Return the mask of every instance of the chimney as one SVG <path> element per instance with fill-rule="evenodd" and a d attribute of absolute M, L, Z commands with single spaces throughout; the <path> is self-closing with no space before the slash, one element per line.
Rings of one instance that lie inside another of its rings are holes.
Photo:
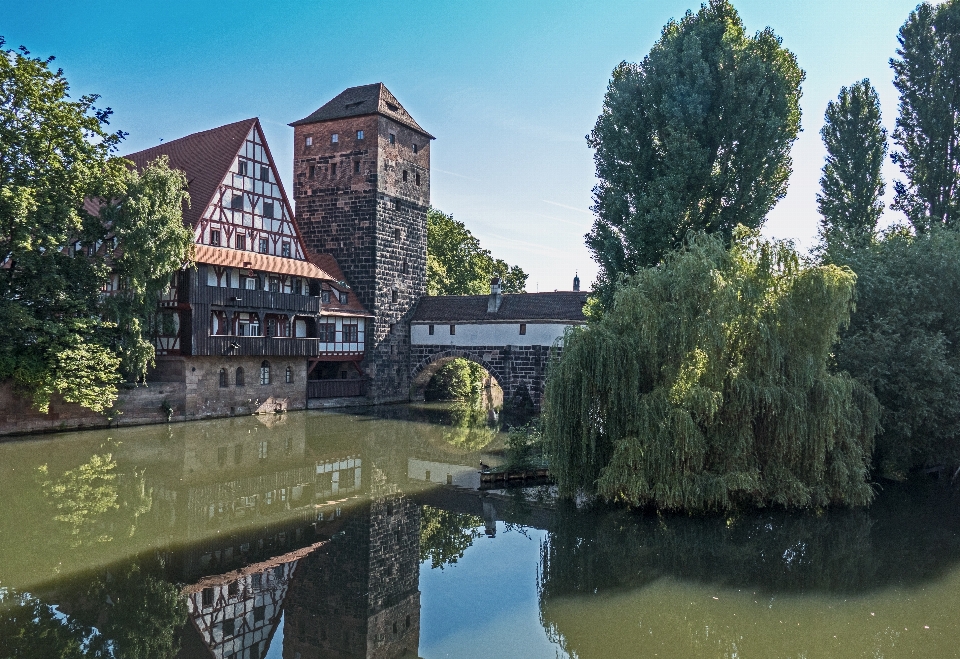
<path fill-rule="evenodd" d="M 580 290 L 580 281 L 578 275 L 578 273 L 575 273 L 575 276 L 573 280 L 573 291 L 575 292 L 579 292 Z"/>
<path fill-rule="evenodd" d="M 487 313 L 497 313 L 502 303 L 502 297 L 499 277 L 494 277 L 491 281 L 491 292 L 488 301 L 488 306 Z"/>

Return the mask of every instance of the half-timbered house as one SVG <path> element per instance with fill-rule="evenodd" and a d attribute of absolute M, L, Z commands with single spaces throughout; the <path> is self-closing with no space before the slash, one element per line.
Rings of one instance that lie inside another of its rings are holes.
<path fill-rule="evenodd" d="M 180 271 L 161 301 L 162 310 L 156 342 L 157 365 L 148 378 L 158 381 L 183 381 L 187 384 L 185 412 L 192 416 L 235 414 L 305 407 L 308 398 L 362 396 L 364 382 L 359 364 L 364 356 L 369 313 L 364 309 L 331 255 L 314 254 L 306 248 L 258 118 L 253 118 L 204 131 L 126 156 L 139 168 L 166 154 L 172 167 L 185 171 L 192 203 L 184 211 L 184 221 L 194 230 L 196 266 Z"/>

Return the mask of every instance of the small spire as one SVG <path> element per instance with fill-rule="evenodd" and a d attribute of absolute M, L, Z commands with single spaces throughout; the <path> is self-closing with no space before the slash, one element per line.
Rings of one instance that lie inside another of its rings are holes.
<path fill-rule="evenodd" d="M 573 291 L 575 292 L 579 292 L 580 290 L 580 282 L 577 271 L 575 271 L 575 276 L 573 280 Z"/>

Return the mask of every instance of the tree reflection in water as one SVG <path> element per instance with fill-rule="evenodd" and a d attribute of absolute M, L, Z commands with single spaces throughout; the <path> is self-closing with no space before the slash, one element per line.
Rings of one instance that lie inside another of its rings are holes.
<path fill-rule="evenodd" d="M 478 516 L 462 513 L 451 512 L 425 505 L 422 509 L 421 516 L 422 522 L 419 543 L 419 555 L 421 563 L 429 561 L 431 569 L 442 568 L 446 565 L 455 564 L 472 544 L 475 539 L 483 535 L 484 519 Z"/>

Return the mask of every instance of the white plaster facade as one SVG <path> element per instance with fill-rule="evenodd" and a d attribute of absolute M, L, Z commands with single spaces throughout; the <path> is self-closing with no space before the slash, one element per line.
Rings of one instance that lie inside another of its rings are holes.
<path fill-rule="evenodd" d="M 478 323 L 456 323 L 452 334 L 450 324 L 411 324 L 411 345 L 491 346 L 552 346 L 556 340 L 562 339 L 565 329 L 577 323 L 524 323 L 525 333 L 521 334 L 521 322 Z"/>

